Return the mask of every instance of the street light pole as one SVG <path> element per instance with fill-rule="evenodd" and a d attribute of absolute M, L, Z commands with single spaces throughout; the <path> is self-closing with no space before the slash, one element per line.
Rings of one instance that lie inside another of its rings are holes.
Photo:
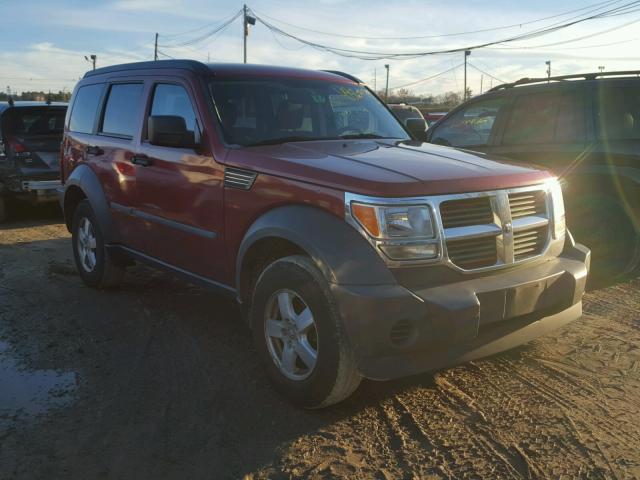
<path fill-rule="evenodd" d="M 551 71 L 551 61 L 549 60 L 545 62 L 547 66 L 547 69 L 548 83 L 550 83 Z"/>
<path fill-rule="evenodd" d="M 464 89 L 463 100 L 466 101 L 467 99 L 467 57 L 470 56 L 471 52 L 470 50 L 465 50 L 464 55 Z"/>
<path fill-rule="evenodd" d="M 88 58 L 86 55 L 84 56 L 85 60 L 92 63 L 92 69 L 94 70 L 96 69 L 96 65 L 97 55 L 93 54 L 91 54 Z"/>
<path fill-rule="evenodd" d="M 389 64 L 385 64 L 386 73 L 386 77 L 385 96 L 385 102 L 389 101 L 388 100 L 388 96 L 389 80 Z"/>
<path fill-rule="evenodd" d="M 154 61 L 157 61 L 158 59 L 158 34 L 156 31 L 155 35 L 154 52 Z"/>

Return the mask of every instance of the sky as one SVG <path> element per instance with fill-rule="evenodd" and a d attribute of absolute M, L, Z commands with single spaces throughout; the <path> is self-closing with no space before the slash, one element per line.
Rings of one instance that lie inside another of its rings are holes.
<path fill-rule="evenodd" d="M 84 55 L 96 54 L 98 66 L 153 59 L 155 32 L 159 33 L 160 58 L 189 58 L 212 62 L 242 62 L 242 25 L 240 17 L 218 34 L 184 46 L 179 45 L 199 39 L 241 9 L 243 4 L 226 0 L 0 0 L 0 91 L 72 90 L 76 82 L 91 66 Z M 598 8 L 622 6 L 630 1 L 562 0 L 515 1 L 497 0 L 297 0 L 247 0 L 249 6 L 257 15 L 283 30 L 306 40 L 343 49 L 382 52 L 421 52 L 464 47 L 502 40 L 554 24 L 568 21 Z M 640 69 L 640 8 L 638 12 L 587 21 L 540 37 L 473 50 L 469 57 L 468 84 L 474 94 L 503 82 L 546 75 L 546 61 L 551 60 L 552 75 L 592 72 L 603 66 L 607 71 Z M 389 64 L 389 85 L 391 89 L 450 70 L 434 79 L 408 86 L 416 94 L 438 94 L 448 91 L 463 92 L 464 73 L 462 52 L 409 59 L 369 60 L 346 58 L 310 47 L 274 33 L 259 22 L 249 28 L 248 61 L 254 63 L 339 70 L 351 73 L 379 90 L 385 87 L 385 64 Z M 398 37 L 429 37 L 407 39 Z"/>

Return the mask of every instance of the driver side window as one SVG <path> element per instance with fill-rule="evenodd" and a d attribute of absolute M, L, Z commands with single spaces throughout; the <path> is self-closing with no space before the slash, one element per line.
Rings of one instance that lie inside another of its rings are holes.
<path fill-rule="evenodd" d="M 505 102 L 505 98 L 494 98 L 479 101 L 467 106 L 439 125 L 437 126 L 433 136 L 431 142 L 435 144 L 457 147 L 486 146 L 489 142 L 496 119 Z"/>

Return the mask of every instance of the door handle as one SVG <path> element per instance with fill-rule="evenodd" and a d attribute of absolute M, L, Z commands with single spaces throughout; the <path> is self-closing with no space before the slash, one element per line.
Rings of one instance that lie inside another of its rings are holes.
<path fill-rule="evenodd" d="M 151 159 L 145 155 L 135 155 L 131 157 L 131 163 L 137 165 L 146 167 L 151 165 L 153 163 Z"/>
<path fill-rule="evenodd" d="M 87 146 L 85 150 L 88 155 L 94 155 L 98 156 L 103 154 L 104 152 L 100 147 L 96 146 Z"/>

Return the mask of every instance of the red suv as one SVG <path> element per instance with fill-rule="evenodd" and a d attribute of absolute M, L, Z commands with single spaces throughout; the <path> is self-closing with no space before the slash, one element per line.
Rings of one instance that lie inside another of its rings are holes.
<path fill-rule="evenodd" d="M 151 264 L 236 298 L 252 330 L 258 354 L 276 388 L 293 401 L 307 407 L 324 407 L 348 397 L 363 378 L 389 379 L 435 369 L 507 349 L 578 318 L 591 254 L 565 230 L 562 194 L 556 179 L 546 171 L 489 159 L 485 156 L 416 142 L 381 101 L 357 79 L 343 73 L 248 65 L 206 65 L 195 61 L 177 60 L 112 66 L 87 73 L 75 89 L 66 120 L 61 160 L 63 185 L 60 194 L 78 269 L 86 285 L 99 288 L 117 284 L 132 260 Z"/>

